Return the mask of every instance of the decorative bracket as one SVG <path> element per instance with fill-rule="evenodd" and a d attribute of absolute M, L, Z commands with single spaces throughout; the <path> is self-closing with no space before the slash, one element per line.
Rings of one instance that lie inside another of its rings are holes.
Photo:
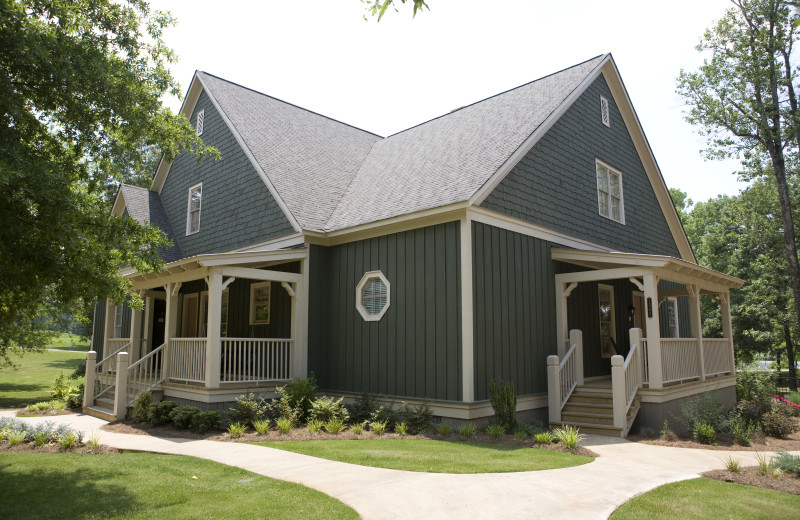
<path fill-rule="evenodd" d="M 282 287 L 286 290 L 290 297 L 293 298 L 295 297 L 295 291 L 292 287 L 292 285 L 288 282 L 285 281 L 281 283 Z"/>

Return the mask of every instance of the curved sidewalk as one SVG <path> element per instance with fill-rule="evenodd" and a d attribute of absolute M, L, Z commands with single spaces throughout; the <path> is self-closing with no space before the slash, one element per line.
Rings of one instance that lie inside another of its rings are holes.
<path fill-rule="evenodd" d="M 580 466 L 554 470 L 515 473 L 458 475 L 411 472 L 367 467 L 327 460 L 289 452 L 246 444 L 120 434 L 99 430 L 107 421 L 79 414 L 37 418 L 21 418 L 25 421 L 37 422 L 48 420 L 69 425 L 87 433 L 98 431 L 102 443 L 120 449 L 194 456 L 245 469 L 268 477 L 299 483 L 335 497 L 353 508 L 365 519 L 406 519 L 423 515 L 428 519 L 462 518 L 559 518 L 606 519 L 617 507 L 633 497 L 666 483 L 697 477 L 699 472 L 723 468 L 723 460 L 732 455 L 746 465 L 756 465 L 755 453 L 661 447 L 590 435 L 583 444 L 600 456 L 593 462 Z M 4 416 L 13 416 L 13 412 L 0 412 Z"/>

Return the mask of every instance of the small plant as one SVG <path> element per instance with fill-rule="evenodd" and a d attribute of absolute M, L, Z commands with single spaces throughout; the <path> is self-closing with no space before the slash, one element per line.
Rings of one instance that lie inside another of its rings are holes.
<path fill-rule="evenodd" d="M 313 402 L 315 401 L 317 385 L 313 372 L 309 377 L 293 380 L 283 388 L 289 406 L 298 412 L 296 421 L 300 423 L 306 422 Z"/>
<path fill-rule="evenodd" d="M 312 419 L 307 423 L 307 429 L 311 434 L 315 434 L 319 433 L 322 428 L 324 424 L 322 420 Z"/>
<path fill-rule="evenodd" d="M 518 429 L 514 434 L 515 439 L 519 441 L 525 441 L 529 436 L 530 435 L 526 431 L 522 429 Z"/>
<path fill-rule="evenodd" d="M 287 434 L 291 431 L 293 424 L 292 419 L 285 417 L 280 417 L 275 421 L 279 431 L 282 434 Z"/>
<path fill-rule="evenodd" d="M 756 457 L 758 469 L 759 474 L 763 475 L 767 475 L 769 470 L 770 464 L 767 460 L 765 455 L 757 452 Z"/>
<path fill-rule="evenodd" d="M 651 428 L 646 426 L 643 430 L 643 435 L 648 439 L 654 439 L 656 436 L 655 431 Z"/>
<path fill-rule="evenodd" d="M 154 426 L 164 425 L 170 423 L 170 414 L 173 409 L 177 407 L 177 403 L 170 401 L 160 401 L 152 404 L 148 411 L 148 418 L 147 422 Z"/>
<path fill-rule="evenodd" d="M 394 429 L 396 434 L 403 436 L 407 435 L 408 431 L 408 426 L 405 422 L 401 422 L 396 424 Z"/>
<path fill-rule="evenodd" d="M 342 403 L 342 397 L 335 401 L 333 398 L 322 396 L 314 400 L 311 405 L 308 417 L 309 421 L 314 420 L 318 420 L 324 423 L 334 419 L 339 419 L 345 422 L 349 419 L 349 413 L 347 409 Z"/>
<path fill-rule="evenodd" d="M 142 424 L 148 422 L 149 410 L 153 403 L 151 392 L 145 390 L 138 394 L 134 403 L 132 414 L 132 419 L 134 422 Z"/>
<path fill-rule="evenodd" d="M 23 443 L 25 439 L 26 435 L 25 430 L 11 430 L 6 433 L 5 437 L 9 442 L 10 446 L 15 446 Z"/>
<path fill-rule="evenodd" d="M 99 433 L 93 431 L 90 436 L 86 444 L 88 449 L 91 451 L 95 451 L 99 448 L 100 437 Z"/>
<path fill-rule="evenodd" d="M 61 401 L 66 403 L 71 396 L 77 396 L 81 391 L 80 386 L 70 383 L 71 380 L 67 378 L 62 370 L 59 375 L 55 380 L 51 389 L 54 400 Z"/>
<path fill-rule="evenodd" d="M 431 426 L 433 419 L 433 414 L 429 403 L 426 402 L 414 407 L 410 407 L 407 403 L 403 402 L 399 414 L 405 418 L 409 431 L 413 434 L 421 433 L 427 431 Z"/>
<path fill-rule="evenodd" d="M 60 436 L 58 439 L 59 444 L 62 451 L 66 451 L 70 450 L 74 448 L 78 441 L 78 437 L 75 433 L 71 432 Z"/>
<path fill-rule="evenodd" d="M 713 425 L 707 422 L 699 421 L 695 425 L 692 431 L 694 440 L 702 444 L 715 444 L 717 432 Z"/>
<path fill-rule="evenodd" d="M 41 447 L 49 441 L 50 437 L 48 433 L 42 431 L 38 431 L 34 433 L 34 447 Z"/>
<path fill-rule="evenodd" d="M 364 424 L 362 423 L 354 423 L 350 428 L 352 432 L 356 435 L 362 435 L 364 428 Z"/>
<path fill-rule="evenodd" d="M 759 426 L 739 416 L 734 416 L 729 423 L 730 432 L 733 438 L 734 442 L 742 446 L 750 446 L 754 437 L 759 431 Z"/>
<path fill-rule="evenodd" d="M 195 432 L 195 433 L 204 434 L 211 431 L 220 429 L 221 419 L 219 411 L 206 411 L 197 413 L 192 419 L 191 426 L 191 430 Z"/>
<path fill-rule="evenodd" d="M 170 420 L 178 429 L 188 429 L 191 427 L 196 415 L 202 412 L 199 408 L 192 406 L 178 406 L 173 409 L 170 414 Z"/>
<path fill-rule="evenodd" d="M 379 407 L 371 414 L 369 422 L 384 422 L 387 424 L 387 428 L 393 428 L 399 417 L 398 412 L 393 409 L 391 403 L 388 407 L 382 406 Z"/>
<path fill-rule="evenodd" d="M 237 397 L 235 405 L 229 409 L 228 417 L 231 422 L 235 422 L 247 425 L 253 425 L 255 421 L 263 418 L 268 408 L 265 400 L 261 397 L 251 392 L 251 393 Z"/>
<path fill-rule="evenodd" d="M 777 391 L 777 376 L 774 372 L 768 371 L 741 370 L 743 371 L 737 371 L 736 392 L 738 401 L 764 400 L 768 402 Z"/>
<path fill-rule="evenodd" d="M 709 425 L 713 428 L 715 432 L 726 430 L 728 421 L 727 414 L 718 399 L 708 392 L 704 392 L 701 396 L 691 399 L 685 404 L 681 406 L 681 414 L 685 423 L 688 427 L 690 431 L 694 432 L 699 423 L 704 423 Z"/>
<path fill-rule="evenodd" d="M 555 435 L 548 431 L 544 431 L 546 432 L 541 432 L 534 434 L 533 438 L 535 443 L 539 445 L 544 445 L 553 444 L 557 440 Z"/>
<path fill-rule="evenodd" d="M 728 458 L 723 461 L 725 466 L 727 470 L 733 473 L 740 473 L 740 460 L 732 458 L 729 454 Z"/>
<path fill-rule="evenodd" d="M 567 449 L 572 450 L 576 449 L 579 443 L 585 439 L 585 435 L 579 433 L 579 428 L 568 425 L 566 425 L 554 430 L 553 433 L 556 439 L 564 445 Z"/>
<path fill-rule="evenodd" d="M 228 428 L 228 432 L 231 438 L 238 438 L 245 434 L 247 430 L 247 425 L 240 423 L 236 422 L 230 424 Z"/>
<path fill-rule="evenodd" d="M 780 449 L 772 460 L 772 466 L 782 472 L 789 472 L 794 474 L 800 476 L 800 455 L 793 455 Z"/>
<path fill-rule="evenodd" d="M 269 432 L 271 423 L 269 419 L 263 419 L 254 421 L 253 425 L 256 431 L 260 435 L 267 435 Z"/>
<path fill-rule="evenodd" d="M 387 422 L 379 422 L 375 421 L 370 424 L 370 428 L 376 435 L 381 436 L 386 432 L 387 426 Z"/>
<path fill-rule="evenodd" d="M 26 406 L 26 410 L 29 412 L 41 412 L 39 411 L 47 412 L 51 414 L 56 414 L 61 411 L 65 410 L 67 406 L 65 402 L 54 400 L 49 401 L 41 402 Z"/>
<path fill-rule="evenodd" d="M 362 423 L 372 420 L 372 414 L 376 412 L 379 407 L 376 398 L 366 393 L 364 393 L 351 404 L 347 406 L 351 420 L 355 423 Z"/>
<path fill-rule="evenodd" d="M 782 476 L 782 472 L 780 468 L 775 468 L 774 466 L 771 470 L 771 473 L 770 473 L 773 478 L 779 478 Z"/>
<path fill-rule="evenodd" d="M 470 439 L 474 437 L 475 431 L 475 425 L 472 423 L 467 423 L 459 426 L 458 431 L 461 436 L 466 439 Z"/>
<path fill-rule="evenodd" d="M 344 430 L 344 421 L 339 418 L 333 418 L 328 421 L 324 423 L 324 428 L 328 433 L 336 435 L 340 433 Z"/>
<path fill-rule="evenodd" d="M 761 419 L 761 423 L 764 433 L 770 436 L 780 438 L 784 438 L 797 431 L 798 426 L 789 413 L 788 414 L 784 407 L 774 406 L 770 411 L 762 415 Z"/>
<path fill-rule="evenodd" d="M 501 438 L 505 432 L 505 428 L 500 424 L 496 423 L 492 423 L 487 426 L 485 430 L 488 435 L 489 435 L 491 439 L 496 440 Z"/>
<path fill-rule="evenodd" d="M 450 423 L 446 422 L 441 422 L 437 427 L 438 432 L 441 436 L 445 437 L 449 436 L 452 432 L 452 426 Z"/>
<path fill-rule="evenodd" d="M 665 419 L 661 429 L 660 432 L 660 438 L 664 440 L 670 440 L 670 435 L 671 437 L 672 432 L 670 429 L 669 424 L 667 419 Z"/>
<path fill-rule="evenodd" d="M 499 387 L 498 382 L 491 378 L 489 386 L 490 401 L 495 414 L 495 418 L 500 425 L 507 431 L 515 431 L 517 427 L 516 411 L 517 405 L 517 400 L 514 390 L 513 383 L 509 381 L 502 385 L 502 391 Z"/>

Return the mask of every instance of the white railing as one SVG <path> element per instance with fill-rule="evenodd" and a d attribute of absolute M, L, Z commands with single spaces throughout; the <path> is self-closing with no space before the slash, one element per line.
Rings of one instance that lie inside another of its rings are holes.
<path fill-rule="evenodd" d="M 624 363 L 623 368 L 625 379 L 626 401 L 626 409 L 630 407 L 635 397 L 638 390 L 641 386 L 643 382 L 643 375 L 641 359 L 641 354 L 642 350 L 640 345 L 633 344 Z"/>
<path fill-rule="evenodd" d="M 647 342 L 647 338 L 641 338 L 640 342 L 641 348 L 642 376 L 642 382 L 646 384 L 649 382 L 649 370 L 648 355 L 649 355 Z"/>
<path fill-rule="evenodd" d="M 629 427 L 628 414 L 638 391 L 642 384 L 643 376 L 641 353 L 640 329 L 631 329 L 631 347 L 625 359 L 620 354 L 611 357 L 612 393 L 612 402 L 614 426 L 622 430 L 622 436 L 626 435 Z"/>
<path fill-rule="evenodd" d="M 224 383 L 277 381 L 290 379 L 291 369 L 291 353 L 294 341 L 288 339 L 221 338 L 221 372 L 220 381 Z"/>
<path fill-rule="evenodd" d="M 704 338 L 703 340 L 705 377 L 732 374 L 734 371 L 734 361 L 732 357 L 731 338 Z"/>
<path fill-rule="evenodd" d="M 576 360 L 575 353 L 577 345 L 573 344 L 558 366 L 559 380 L 560 407 L 563 408 L 577 384 L 577 379 Z"/>
<path fill-rule="evenodd" d="M 561 361 L 555 354 L 547 357 L 548 394 L 549 422 L 561 422 L 561 411 L 574 390 L 579 384 L 583 384 L 583 349 L 582 332 L 578 330 L 570 330 L 570 347 Z"/>
<path fill-rule="evenodd" d="M 141 392 L 151 390 L 164 380 L 163 373 L 163 359 L 166 349 L 166 344 L 162 344 L 133 364 L 128 367 L 128 394 L 130 398 L 129 405 L 133 404 L 137 395 Z"/>
<path fill-rule="evenodd" d="M 109 338 L 106 342 L 106 346 L 114 349 L 112 352 L 96 364 L 95 373 L 96 372 L 94 394 L 95 398 L 100 397 L 111 389 L 115 383 L 117 356 L 120 352 L 129 352 L 130 340 L 127 338 Z"/>
<path fill-rule="evenodd" d="M 661 356 L 663 379 L 663 384 L 685 381 L 700 377 L 700 364 L 698 344 L 697 339 L 691 338 L 663 338 L 660 340 L 661 350 Z"/>
<path fill-rule="evenodd" d="M 168 355 L 168 365 L 169 369 L 168 379 L 177 381 L 202 383 L 205 382 L 206 344 L 206 338 L 173 338 L 169 340 Z"/>

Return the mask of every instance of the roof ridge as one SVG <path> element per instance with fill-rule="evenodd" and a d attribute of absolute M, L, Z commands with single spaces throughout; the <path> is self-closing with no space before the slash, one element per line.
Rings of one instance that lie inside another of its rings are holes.
<path fill-rule="evenodd" d="M 317 112 L 286 101 L 281 99 L 240 84 L 202 70 L 198 70 L 197 72 L 214 78 L 236 86 L 242 89 L 250 91 L 254 93 L 274 100 L 284 104 L 304 111 L 340 124 L 382 139 L 386 137 L 345 122 L 336 119 Z"/>

